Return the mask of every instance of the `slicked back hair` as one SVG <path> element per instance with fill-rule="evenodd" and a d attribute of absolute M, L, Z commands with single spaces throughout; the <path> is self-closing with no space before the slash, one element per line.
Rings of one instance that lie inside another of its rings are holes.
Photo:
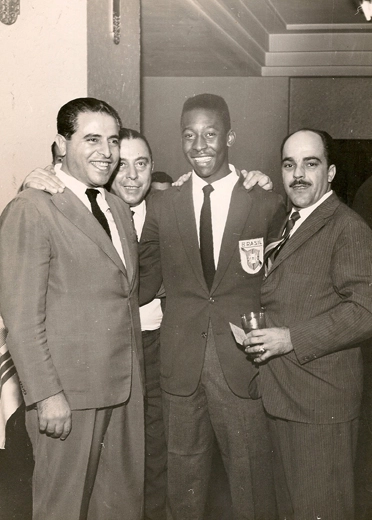
<path fill-rule="evenodd" d="M 133 129 L 127 128 L 122 128 L 119 132 L 119 141 L 126 140 L 136 139 L 140 139 L 144 141 L 148 149 L 151 160 L 152 162 L 152 152 L 151 148 L 147 139 L 144 135 L 137 131 Z"/>
<path fill-rule="evenodd" d="M 58 133 L 68 139 L 77 131 L 77 121 L 80 113 L 86 113 L 90 112 L 107 114 L 115 119 L 119 128 L 122 126 L 119 114 L 109 104 L 104 101 L 89 97 L 85 98 L 78 98 L 70 101 L 61 107 L 57 116 L 57 129 Z"/>
<path fill-rule="evenodd" d="M 200 109 L 212 111 L 218 113 L 222 119 L 225 128 L 227 133 L 231 128 L 231 123 L 229 110 L 228 106 L 226 102 L 221 96 L 213 94 L 205 93 L 188 98 L 185 102 L 182 110 L 181 121 L 184 114 L 195 109 Z"/>
<path fill-rule="evenodd" d="M 332 166 L 330 165 L 335 165 L 336 157 L 335 147 L 333 138 L 328 133 L 324 131 L 311 128 L 302 128 L 295 131 L 285 137 L 281 145 L 280 152 L 282 157 L 284 147 L 288 139 L 295 134 L 302 131 L 315 133 L 321 138 L 323 145 L 324 149 L 324 153 L 327 163 L 327 167 Z"/>

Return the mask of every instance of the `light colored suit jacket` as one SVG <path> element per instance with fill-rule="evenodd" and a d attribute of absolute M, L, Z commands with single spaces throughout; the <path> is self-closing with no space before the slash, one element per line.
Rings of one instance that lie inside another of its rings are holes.
<path fill-rule="evenodd" d="M 130 394 L 133 351 L 142 360 L 138 300 L 138 274 L 136 237 L 131 220 L 129 207 L 115 195 L 105 193 L 119 232 L 126 262 L 125 267 L 107 234 L 92 214 L 67 187 L 64 193 L 52 195 L 33 189 L 26 190 L 13 200 L 3 212 L 0 223 L 0 299 L 1 313 L 8 331 L 8 345 L 20 378 L 26 404 L 30 405 L 63 390 L 72 409 L 81 409 L 105 407 L 125 402 Z"/>
<path fill-rule="evenodd" d="M 231 390 L 241 397 L 258 397 L 254 379 L 257 374 L 257 369 L 237 346 L 230 330 L 229 321 L 240 326 L 240 313 L 249 310 L 260 310 L 260 288 L 264 273 L 263 267 L 251 275 L 242 268 L 239 241 L 263 238 L 264 245 L 277 237 L 285 216 L 285 210 L 281 197 L 257 187 L 248 193 L 239 179 L 233 191 L 228 216 L 224 232 L 219 260 L 213 284 L 210 293 L 204 278 L 201 262 L 192 196 L 192 179 L 179 188 L 174 187 L 153 196 L 149 202 L 145 224 L 141 237 L 140 250 L 141 281 L 140 286 L 141 303 L 152 300 L 163 279 L 166 296 L 166 307 L 161 329 L 161 382 L 163 390 L 176 395 L 191 395 L 197 388 L 203 365 L 209 320 L 211 320 L 217 350 L 222 369 Z"/>
<path fill-rule="evenodd" d="M 372 335 L 372 232 L 361 218 L 332 193 L 305 221 L 288 241 L 276 258 L 262 288 L 262 303 L 266 309 L 268 326 L 289 327 L 294 350 L 285 355 L 274 358 L 260 368 L 260 377 L 264 406 L 271 415 L 294 421 L 310 423 L 332 423 L 348 421 L 358 416 L 362 390 L 362 366 L 360 349 L 356 344 Z"/>

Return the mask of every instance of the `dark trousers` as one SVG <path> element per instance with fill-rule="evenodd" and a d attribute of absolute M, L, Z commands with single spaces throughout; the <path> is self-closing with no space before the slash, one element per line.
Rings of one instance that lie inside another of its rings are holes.
<path fill-rule="evenodd" d="M 261 401 L 241 398 L 232 393 L 225 380 L 217 355 L 212 331 L 210 327 L 208 334 L 204 365 L 198 389 L 190 397 L 176 396 L 163 392 L 164 412 L 168 445 L 168 492 L 169 518 L 173 520 L 204 520 L 208 486 L 214 476 L 211 472 L 214 436 L 217 440 L 229 483 L 233 513 L 231 518 L 237 520 L 276 520 L 276 506 L 271 461 L 271 447 L 266 419 Z"/>
<path fill-rule="evenodd" d="M 280 520 L 354 520 L 354 467 L 358 429 L 358 419 L 344 423 L 330 424 L 311 424 L 301 423 L 269 417 L 269 426 L 275 454 L 274 473 Z"/>
<path fill-rule="evenodd" d="M 26 412 L 26 425 L 32 443 L 35 461 L 33 480 L 33 520 L 115 520 L 140 520 L 143 515 L 144 442 L 143 395 L 135 353 L 134 356 L 131 396 L 127 403 L 103 409 L 72 410 L 72 431 L 64 442 L 39 433 L 37 411 L 33 409 Z"/>
<path fill-rule="evenodd" d="M 146 396 L 145 401 L 145 515 L 145 520 L 165 520 L 167 457 L 160 383 L 160 361 L 159 357 L 160 339 L 160 330 L 142 331 L 145 366 Z"/>

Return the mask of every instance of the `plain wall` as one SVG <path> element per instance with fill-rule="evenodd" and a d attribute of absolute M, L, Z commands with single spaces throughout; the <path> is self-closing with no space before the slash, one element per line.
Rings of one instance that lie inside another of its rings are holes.
<path fill-rule="evenodd" d="M 337 139 L 372 139 L 372 78 L 367 77 L 363 78 L 352 77 L 348 78 L 291 78 L 290 83 L 290 105 L 289 128 L 291 132 L 303 127 L 310 127 L 325 130 Z"/>
<path fill-rule="evenodd" d="M 112 1 L 88 0 L 88 95 L 104 100 L 110 104 L 119 112 L 124 126 L 138 130 L 140 126 L 140 0 L 120 0 L 121 20 L 121 36 L 119 45 L 114 43 L 112 35 Z"/>
<path fill-rule="evenodd" d="M 222 95 L 228 104 L 232 121 L 232 128 L 237 132 L 237 139 L 230 153 L 230 161 L 239 168 L 259 169 L 271 176 L 277 189 L 282 192 L 279 149 L 282 140 L 288 132 L 289 78 L 243 78 L 239 77 L 213 78 L 168 78 L 144 77 L 143 83 L 142 128 L 152 147 L 155 161 L 155 169 L 165 171 L 175 179 L 190 169 L 183 156 L 180 137 L 180 115 L 184 101 L 192 95 L 207 92 Z"/>
<path fill-rule="evenodd" d="M 16 22 L 9 26 L 0 23 L 0 122 L 0 140 L 1 144 L 0 163 L 0 212 L 14 196 L 25 175 L 38 166 L 43 166 L 51 162 L 50 148 L 56 133 L 56 116 L 59 108 L 70 99 L 87 95 L 87 0 L 66 0 L 59 2 L 40 0 L 21 1 L 21 12 Z"/>

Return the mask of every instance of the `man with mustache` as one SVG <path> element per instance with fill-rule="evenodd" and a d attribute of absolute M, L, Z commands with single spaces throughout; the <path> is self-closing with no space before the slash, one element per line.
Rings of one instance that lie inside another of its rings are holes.
<path fill-rule="evenodd" d="M 271 251 L 272 263 L 261 288 L 262 304 L 266 310 L 266 328 L 249 333 L 245 342 L 247 353 L 257 356 L 254 361 L 260 366 L 262 398 L 267 415 L 274 449 L 274 475 L 280 519 L 297 520 L 319 519 L 336 520 L 352 520 L 354 516 L 354 486 L 353 473 L 362 390 L 362 360 L 358 343 L 372 335 L 372 232 L 362 219 L 339 200 L 332 190 L 331 183 L 336 173 L 333 154 L 333 140 L 326 132 L 306 129 L 295 132 L 286 138 L 282 146 L 282 174 L 284 187 L 293 205 L 287 230 L 292 226 L 289 237 Z"/>

